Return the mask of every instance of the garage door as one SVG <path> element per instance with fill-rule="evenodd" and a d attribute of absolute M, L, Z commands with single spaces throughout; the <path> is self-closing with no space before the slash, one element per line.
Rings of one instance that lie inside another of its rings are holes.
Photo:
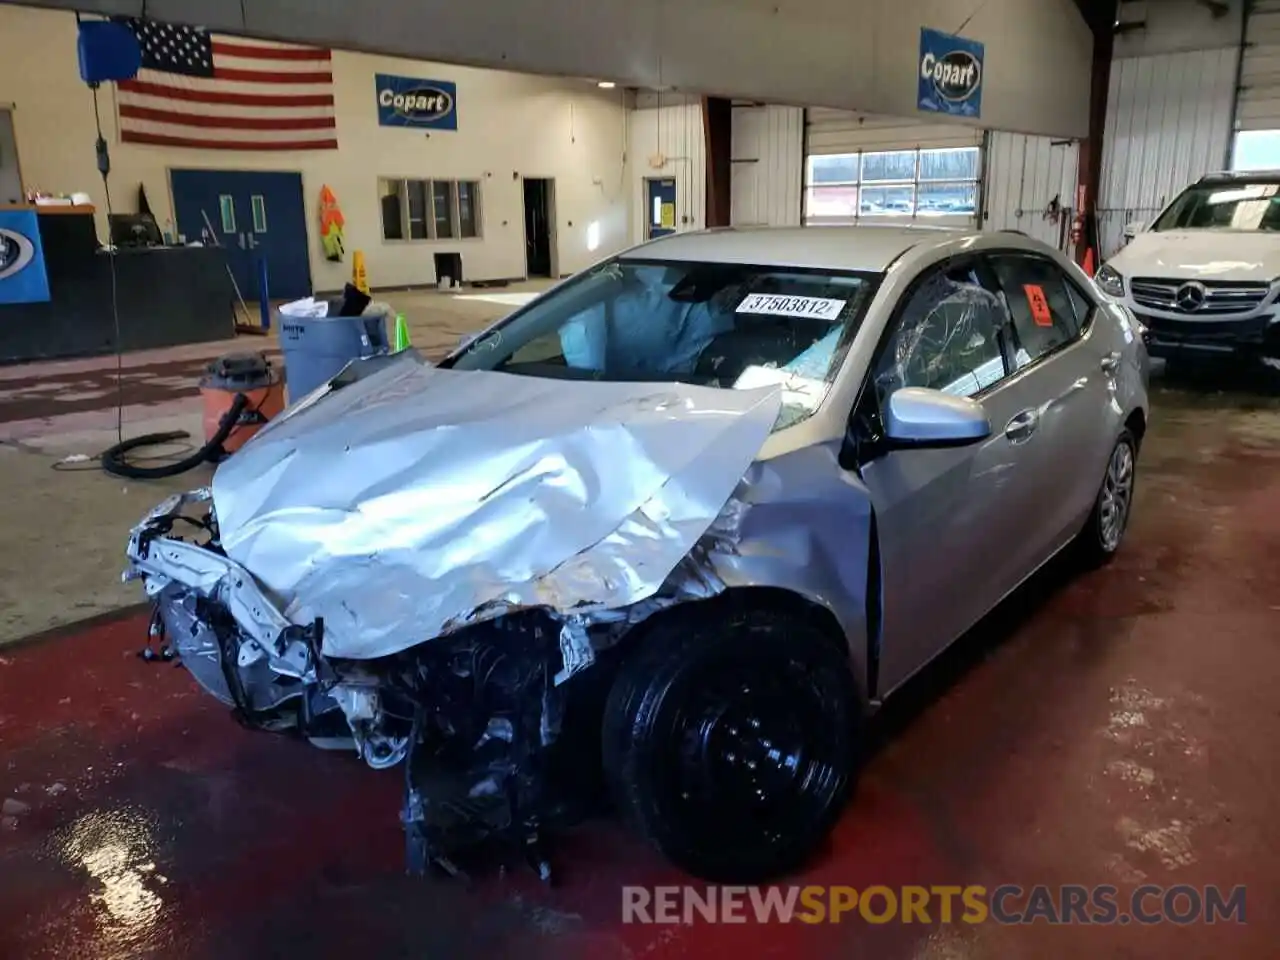
<path fill-rule="evenodd" d="M 1246 39 L 1241 66 L 1240 83 L 1231 153 L 1231 164 L 1234 169 L 1271 169 L 1280 167 L 1280 0 L 1256 0 L 1247 7 Z"/>
<path fill-rule="evenodd" d="M 885 222 L 916 221 L 974 226 L 980 191 L 982 130 L 957 124 L 922 124 L 911 119 L 886 117 L 826 109 L 809 109 L 806 127 L 805 223 L 813 225 L 866 221 Z"/>
<path fill-rule="evenodd" d="M 1237 111 L 1237 129 L 1246 131 L 1263 130 L 1280 130 L 1280 0 L 1255 0 L 1249 10 L 1246 28 L 1246 44 L 1241 74 L 1241 87 Z"/>

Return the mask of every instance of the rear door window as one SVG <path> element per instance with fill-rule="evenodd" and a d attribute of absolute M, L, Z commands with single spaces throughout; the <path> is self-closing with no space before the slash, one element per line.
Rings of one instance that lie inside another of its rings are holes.
<path fill-rule="evenodd" d="M 1064 272 L 1052 261 L 1032 255 L 1009 253 L 989 255 L 988 259 L 1002 289 L 1012 323 L 1013 341 L 1011 345 L 1014 368 L 1019 369 L 1074 341 L 1081 334 L 1085 318 L 1078 315 L 1075 300 L 1079 298 L 1070 288 L 1070 282 Z"/>

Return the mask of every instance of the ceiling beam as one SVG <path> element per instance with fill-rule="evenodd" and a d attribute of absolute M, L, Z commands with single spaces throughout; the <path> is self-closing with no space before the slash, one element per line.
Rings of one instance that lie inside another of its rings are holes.
<path fill-rule="evenodd" d="M 1096 36 L 1112 30 L 1116 21 L 1118 5 L 1118 0 L 1075 0 L 1075 4 L 1085 22 Z"/>

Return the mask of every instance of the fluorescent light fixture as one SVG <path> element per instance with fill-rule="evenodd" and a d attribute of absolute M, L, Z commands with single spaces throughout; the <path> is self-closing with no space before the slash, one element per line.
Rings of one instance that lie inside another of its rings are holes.
<path fill-rule="evenodd" d="M 612 89 L 616 87 L 616 82 L 603 80 L 597 83 L 598 87 L 602 89 Z"/>

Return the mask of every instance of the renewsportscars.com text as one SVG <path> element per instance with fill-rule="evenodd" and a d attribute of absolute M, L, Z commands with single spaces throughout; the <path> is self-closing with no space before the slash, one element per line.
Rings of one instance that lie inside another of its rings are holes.
<path fill-rule="evenodd" d="M 1111 924 L 1147 924 L 1246 923 L 1246 887 L 1142 885 L 1125 894 L 1112 885 L 1019 886 L 1010 884 L 989 888 L 977 885 L 889 886 L 768 886 L 764 887 L 624 886 L 622 890 L 622 922 L 627 923 L 661 924 L 724 923 L 832 923 L 847 922 L 884 923 Z"/>

